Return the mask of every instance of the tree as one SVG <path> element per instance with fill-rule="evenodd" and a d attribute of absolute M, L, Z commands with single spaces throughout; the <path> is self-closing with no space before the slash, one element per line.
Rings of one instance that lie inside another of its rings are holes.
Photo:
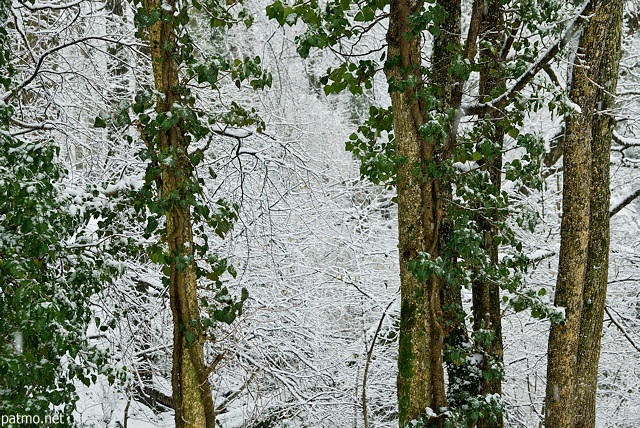
<path fill-rule="evenodd" d="M 174 106 L 182 101 L 178 72 L 176 41 L 173 19 L 173 12 L 176 2 L 144 1 L 143 6 L 149 14 L 154 13 L 159 15 L 149 27 L 149 41 L 156 90 L 161 94 L 156 101 L 156 110 L 161 120 L 170 122 L 160 128 L 157 135 L 151 136 L 147 130 L 143 136 L 149 146 L 157 149 L 161 165 L 156 177 L 159 193 L 166 202 L 165 212 L 167 253 L 170 260 L 169 266 L 170 296 L 174 324 L 173 335 L 173 360 L 172 383 L 176 426 L 181 427 L 186 425 L 213 428 L 215 424 L 214 405 L 208 379 L 209 372 L 204 355 L 204 337 L 200 324 L 200 309 L 194 252 L 195 245 L 192 227 L 191 206 L 190 200 L 193 196 L 193 165 L 188 156 L 188 137 L 178 120 L 171 122 Z"/>
<path fill-rule="evenodd" d="M 622 51 L 622 23 L 623 1 L 611 2 L 612 10 L 604 52 L 598 75 L 595 83 L 598 87 L 596 111 L 591 130 L 591 175 L 588 262 L 583 294 L 583 305 L 578 350 L 576 397 L 576 405 L 577 412 L 576 427 L 586 428 L 595 426 L 596 418 L 596 395 L 598 383 L 598 372 L 605 304 L 608 283 L 610 242 L 610 164 L 611 144 L 616 121 L 611 112 L 615 106 L 615 98 Z"/>
<path fill-rule="evenodd" d="M 259 68 L 259 58 L 232 61 L 222 57 L 207 58 L 208 63 L 199 65 L 187 27 L 190 19 L 189 5 L 172 1 L 144 0 L 136 18 L 142 37 L 146 31 L 150 48 L 156 96 L 138 96 L 132 110 L 139 115 L 138 127 L 146 147 L 143 156 L 148 160 L 146 192 L 154 181 L 158 198 L 150 198 L 142 209 L 148 208 L 151 213 L 146 230 L 161 234 L 162 242 L 149 250 L 150 259 L 165 265 L 163 271 L 169 290 L 173 321 L 173 354 L 172 387 L 176 426 L 181 427 L 189 425 L 213 428 L 215 424 L 215 406 L 208 378 L 223 356 L 207 357 L 204 348 L 207 338 L 214 338 L 212 331 L 217 322 L 231 324 L 242 311 L 242 305 L 248 296 L 244 287 L 239 301 L 233 301 L 219 277 L 226 272 L 235 276 L 235 270 L 226 260 L 207 253 L 209 249 L 205 226 L 222 238 L 232 228 L 239 206 L 219 199 L 216 212 L 200 201 L 204 180 L 197 177 L 196 168 L 204 159 L 204 152 L 213 139 L 204 147 L 190 151 L 190 145 L 216 132 L 224 135 L 226 125 L 248 126 L 259 122 L 252 113 L 232 102 L 229 112 L 203 112 L 196 107 L 197 98 L 188 87 L 189 80 L 194 79 L 215 89 L 226 72 L 232 77 L 238 86 L 246 79 L 255 89 L 269 85 L 272 78 Z M 197 10 L 210 13 L 212 26 L 230 26 L 246 13 L 242 11 L 236 16 L 221 3 L 213 1 L 202 4 L 194 2 L 192 6 Z M 209 299 L 199 296 L 199 278 L 206 279 L 216 292 Z M 181 76 L 178 67 L 188 65 L 187 76 Z M 157 232 L 160 216 L 164 217 L 164 227 Z M 209 310 L 207 316 L 202 316 L 203 306 Z M 232 137 L 242 138 L 242 134 L 228 133 Z M 153 114 L 149 109 L 155 105 Z"/>
<path fill-rule="evenodd" d="M 483 395 L 502 395 L 501 376 L 503 354 L 500 285 L 489 278 L 485 280 L 481 278 L 473 282 L 473 304 L 474 332 L 489 331 L 493 333 L 487 337 L 485 343 L 478 343 L 476 347 L 484 351 L 481 369 L 484 374 L 480 380 L 479 389 Z M 500 68 L 506 58 L 502 57 L 505 47 L 507 25 L 500 1 L 492 1 L 487 5 L 474 1 L 474 11 L 483 8 L 483 13 L 477 12 L 481 16 L 480 31 L 480 60 L 479 94 L 490 99 L 492 95 L 505 90 L 504 72 Z M 489 191 L 496 199 L 501 197 L 505 126 L 502 113 L 497 109 L 488 114 L 488 129 L 485 136 L 494 143 L 496 150 L 493 159 L 488 159 Z M 499 266 L 499 244 L 502 232 L 498 226 L 503 220 L 500 210 L 496 209 L 480 216 L 477 222 L 484 235 L 483 247 L 489 258 L 491 265 L 495 267 Z M 504 426 L 503 414 L 489 415 L 478 420 L 478 428 Z"/>
<path fill-rule="evenodd" d="M 426 109 L 425 101 L 418 96 L 423 86 L 421 34 L 413 31 L 410 26 L 410 16 L 419 10 L 419 4 L 401 1 L 391 3 L 389 27 L 387 38 L 388 44 L 387 57 L 395 65 L 386 67 L 387 78 L 390 83 L 395 149 L 402 162 L 397 171 L 397 186 L 401 297 L 398 368 L 398 384 L 399 422 L 401 427 L 410 421 L 421 417 L 427 412 L 436 412 L 447 406 L 444 378 L 442 354 L 444 335 L 440 297 L 443 285 L 435 275 L 415 276 L 411 265 L 421 255 L 431 258 L 441 257 L 441 229 L 443 217 L 442 196 L 447 190 L 441 188 L 441 183 L 426 174 L 426 167 L 436 162 L 436 146 L 442 142 L 443 133 L 425 136 L 424 124 L 430 114 Z M 436 57 L 446 53 L 447 49 L 434 49 L 434 73 L 447 80 L 451 77 L 446 71 L 450 61 Z M 448 105 L 447 93 L 451 91 L 451 83 L 444 81 L 442 87 L 442 97 Z M 458 33 L 454 16 L 452 32 L 444 30 L 442 34 L 455 37 Z M 449 44 L 443 39 L 441 48 Z M 411 80 L 415 85 L 407 84 Z"/>
<path fill-rule="evenodd" d="M 581 28 L 587 2 L 480 1 L 426 2 L 405 18 L 410 22 L 397 45 L 412 47 L 407 68 L 388 57 L 388 2 L 273 3 L 268 13 L 288 23 L 303 19 L 309 24 L 292 28 L 307 62 L 295 56 L 291 32 L 266 23 L 258 3 L 240 20 L 256 18 L 251 28 L 230 25 L 240 17 L 216 2 L 184 2 L 169 15 L 169 3 L 155 9 L 109 0 L 103 5 L 89 0 L 67 4 L 14 2 L 13 19 L 5 28 L 14 36 L 15 67 L 21 74 L 17 92 L 3 96 L 16 109 L 7 132 L 30 144 L 52 140 L 62 145 L 58 158 L 71 172 L 63 178 L 75 197 L 72 206 L 84 214 L 76 223 L 95 239 L 120 245 L 88 247 L 112 258 L 126 252 L 127 272 L 90 303 L 101 328 L 113 313 L 115 330 L 92 334 L 97 325 L 89 325 L 90 343 L 111 351 L 111 361 L 127 365 L 126 385 L 78 385 L 80 422 L 125 423 L 143 413 L 160 421 L 174 405 L 169 391 L 173 324 L 167 311 L 173 265 L 187 268 L 169 252 L 167 214 L 176 203 L 190 216 L 199 318 L 182 329 L 185 341 L 202 331 L 203 352 L 217 425 L 263 426 L 277 424 L 388 426 L 398 421 L 398 404 L 393 392 L 397 379 L 398 334 L 402 323 L 404 344 L 412 333 L 410 318 L 402 321 L 400 299 L 422 310 L 427 299 L 406 293 L 437 287 L 442 335 L 434 334 L 437 351 L 403 347 L 418 369 L 429 366 L 421 358 L 441 358 L 442 383 L 409 377 L 405 416 L 436 388 L 446 393 L 446 408 L 431 408 L 410 421 L 413 425 L 498 426 L 505 411 L 510 425 L 533 426 L 541 422 L 540 370 L 547 330 L 544 318 L 561 319 L 561 314 L 545 302 L 545 288 L 553 281 L 558 199 L 553 188 L 539 188 L 547 173 L 537 172 L 550 122 L 558 128 L 574 100 L 567 100 L 562 67 L 571 62 L 560 50 Z M 604 330 L 598 413 L 610 416 L 613 424 L 633 425 L 637 395 L 627 393 L 637 385 L 635 370 L 621 370 L 623 358 L 635 358 L 636 306 L 634 169 L 633 111 L 627 110 L 619 119 L 612 182 L 625 207 L 614 219 L 612 292 Z M 403 208 L 414 195 L 421 211 L 423 192 L 442 208 L 434 259 L 426 251 L 423 231 L 413 241 L 405 239 L 424 224 L 402 212 L 404 248 L 421 253 L 404 264 L 404 297 L 399 296 L 395 191 L 405 186 Z M 166 95 L 153 84 L 149 27 L 162 21 L 174 30 L 175 45 L 168 44 L 177 67 L 177 102 L 165 109 Z M 433 158 L 418 156 L 411 169 L 397 148 L 393 130 L 396 112 L 389 96 L 402 100 L 419 132 L 396 126 L 418 149 L 435 147 Z M 274 84 L 268 92 L 254 94 L 251 81 L 240 77 L 253 67 L 274 69 Z M 177 169 L 172 149 L 161 144 L 172 128 L 182 135 L 187 160 Z M 166 199 L 161 175 L 189 171 L 183 190 Z M 244 286 L 250 291 L 241 312 L 234 295 Z M 505 365 L 501 364 L 501 316 L 505 316 Z M 529 234 L 537 210 L 544 220 Z M 635 97 L 637 86 L 627 86 L 626 97 Z M 268 134 L 255 113 L 267 121 Z M 562 176 L 559 167 L 548 183 Z M 537 259 L 538 269 L 525 271 Z M 134 39 L 134 13 L 139 39 Z M 632 54 L 627 67 L 636 67 Z M 634 80 L 630 71 L 622 82 Z"/>
<path fill-rule="evenodd" d="M 278 1 L 267 7 L 267 14 L 283 25 L 302 19 L 308 25 L 306 34 L 298 37 L 299 52 L 304 58 L 313 47 L 333 49 L 349 39 L 349 48 L 339 50 L 345 61 L 322 78 L 326 95 L 347 89 L 356 95 L 371 87 L 377 69 L 384 69 L 391 99 L 391 108 L 372 108 L 369 119 L 351 137 L 346 147 L 362 160 L 362 174 L 377 183 L 395 184 L 397 192 L 399 235 L 401 295 L 398 373 L 399 426 L 421 419 L 426 425 L 441 426 L 446 417 L 469 424 L 500 412 L 499 402 L 478 397 L 499 389 L 500 359 L 499 295 L 496 285 L 515 290 L 519 271 L 526 269 L 526 259 L 519 254 L 521 246 L 499 213 L 509 210 L 508 198 L 499 188 L 503 133 L 508 132 L 526 152 L 529 166 L 514 162 L 507 166 L 507 178 L 518 180 L 534 170 L 541 146 L 531 135 L 518 135 L 527 103 L 519 99 L 523 90 L 571 39 L 585 19 L 579 16 L 593 6 L 591 1 L 579 8 L 577 17 L 568 24 L 565 33 L 542 55 L 525 43 L 514 44 L 515 34 L 523 28 L 536 33 L 535 21 L 551 20 L 561 5 L 554 3 L 551 11 L 542 12 L 533 4 L 518 5 L 509 37 L 504 33 L 503 2 L 475 3 L 464 46 L 461 42 L 461 2 L 390 2 L 388 15 L 384 10 L 386 4 L 370 2 L 352 4 L 331 2 L 323 9 L 316 4 L 299 2 L 287 7 Z M 488 348 L 480 353 L 489 382 L 464 380 L 474 369 L 458 370 L 476 358 L 464 339 L 465 312 L 461 312 L 460 288 L 475 282 L 476 342 Z M 367 32 L 388 17 L 387 51 L 378 62 L 372 59 L 376 50 L 358 49 Z M 533 307 L 538 317 L 552 313 L 529 294 L 512 299 L 516 308 Z M 450 413 L 440 413 L 447 405 L 442 364 L 444 358 L 450 370 Z M 481 74 L 481 93 L 473 94 L 465 85 L 476 70 Z M 497 261 L 497 242 L 513 247 L 513 257 Z M 460 123 L 467 116 L 478 116 L 484 120 L 469 133 Z M 423 41 L 429 32 L 432 45 L 430 61 L 424 58 Z M 477 103 L 463 104 L 464 94 L 480 97 Z M 503 65 L 513 47 L 517 51 L 511 65 Z M 468 390 L 460 390 L 459 385 L 469 385 Z M 488 336 L 482 326 L 492 329 Z M 523 58 L 534 63 L 529 68 Z M 524 28 L 518 24 L 527 19 Z"/>
<path fill-rule="evenodd" d="M 553 324 L 550 331 L 546 402 L 546 425 L 550 427 L 595 426 L 595 395 L 602 323 L 608 276 L 609 230 L 609 155 L 614 123 L 605 111 L 613 106 L 621 48 L 621 24 L 622 2 L 597 2 L 593 16 L 581 37 L 571 83 L 570 98 L 578 106 L 567 118 L 564 145 L 564 180 L 560 259 L 555 299 L 555 304 L 565 309 L 565 322 Z"/>

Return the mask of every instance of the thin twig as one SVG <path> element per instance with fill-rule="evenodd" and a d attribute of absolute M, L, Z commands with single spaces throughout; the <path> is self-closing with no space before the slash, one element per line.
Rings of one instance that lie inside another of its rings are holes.
<path fill-rule="evenodd" d="M 629 335 L 624 328 L 613 316 L 611 312 L 608 307 L 609 306 L 605 306 L 604 308 L 611 321 L 620 331 L 633 347 L 639 352 L 640 352 L 640 348 Z"/>
<path fill-rule="evenodd" d="M 373 351 L 378 335 L 380 331 L 387 312 L 391 306 L 395 302 L 397 295 L 387 306 L 384 311 L 381 317 L 374 335 L 372 339 L 371 345 L 367 353 L 367 358 L 363 374 L 362 388 L 362 402 L 363 416 L 364 428 L 369 428 L 368 419 L 366 399 L 366 387 L 368 372 L 372 356 Z"/>

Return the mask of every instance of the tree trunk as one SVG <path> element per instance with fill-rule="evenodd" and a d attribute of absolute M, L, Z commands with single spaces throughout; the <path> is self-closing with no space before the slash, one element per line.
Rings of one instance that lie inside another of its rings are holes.
<path fill-rule="evenodd" d="M 391 3 L 389 27 L 387 35 L 388 49 L 388 62 L 385 71 L 390 84 L 390 91 L 394 121 L 394 135 L 397 155 L 405 160 L 399 167 L 397 180 L 400 266 L 401 270 L 401 301 L 398 376 L 399 426 L 403 427 L 410 421 L 427 417 L 427 407 L 436 413 L 447 404 L 445 390 L 442 350 L 444 338 L 441 303 L 442 283 L 433 275 L 420 282 L 409 269 L 409 262 L 416 260 L 421 253 L 433 260 L 440 256 L 443 219 L 443 195 L 442 184 L 427 172 L 427 164 L 437 167 L 438 159 L 437 146 L 442 143 L 434 138 L 424 138 L 420 132 L 420 126 L 424 124 L 428 114 L 424 100 L 416 96 L 424 86 L 421 64 L 421 34 L 414 34 L 409 25 L 409 16 L 419 10 L 420 3 L 403 0 L 395 0 Z M 424 420 L 429 426 L 440 427 L 444 425 L 442 416 Z M 435 70 L 445 70 L 441 75 L 447 76 L 447 69 L 451 63 L 444 60 L 433 66 Z M 451 85 L 447 85 L 439 96 L 447 105 L 451 92 Z M 409 80 L 415 81 L 415 85 L 410 85 L 405 89 L 401 83 Z M 447 31 L 443 31 L 444 36 L 451 36 Z"/>
<path fill-rule="evenodd" d="M 595 12 L 580 38 L 576 63 L 573 69 L 570 99 L 580 108 L 567 116 L 564 159 L 563 213 L 561 227 L 561 244 L 555 300 L 555 305 L 565 309 L 565 322 L 553 324 L 549 335 L 546 399 L 546 426 L 552 428 L 574 427 L 577 412 L 575 404 L 580 336 L 584 288 L 587 272 L 590 215 L 591 169 L 591 133 L 598 88 L 593 81 L 598 78 L 598 71 L 611 19 L 613 2 L 601 0 L 596 3 Z"/>
<path fill-rule="evenodd" d="M 591 151 L 592 155 L 590 205 L 590 220 L 588 250 L 588 260 L 584 291 L 578 350 L 577 375 L 575 407 L 577 411 L 575 428 L 591 428 L 595 426 L 596 396 L 601 339 L 608 278 L 608 263 L 610 236 L 610 217 L 609 213 L 610 201 L 610 151 L 614 128 L 616 121 L 610 112 L 614 107 L 614 95 L 616 90 L 621 53 L 622 20 L 623 0 L 611 1 L 611 18 L 608 25 L 609 33 L 604 43 L 604 48 L 598 76 L 595 80 L 598 89 L 596 95 L 598 110 L 593 120 L 591 135 Z"/>
<path fill-rule="evenodd" d="M 447 394 L 449 406 L 453 408 L 466 404 L 467 397 L 478 395 L 478 377 L 475 370 L 470 371 L 468 365 L 451 360 L 451 356 L 456 354 L 471 341 L 465 323 L 466 313 L 462 305 L 462 285 L 455 281 L 440 281 L 442 290 L 443 323 L 445 328 L 444 351 L 446 368 L 448 377 Z M 450 46 L 459 46 L 461 41 L 461 3 L 456 1 L 438 2 L 445 15 L 444 21 L 440 26 L 441 33 L 434 39 L 429 82 L 432 90 L 436 91 L 440 111 L 458 107 L 462 99 L 464 81 L 449 70 L 459 53 Z M 453 219 L 446 204 L 442 204 L 444 212 L 440 232 L 440 247 L 447 250 L 441 255 L 448 258 L 447 263 L 452 267 L 456 265 L 458 257 L 457 251 L 448 245 L 452 237 L 454 228 Z M 475 21 L 471 23 L 467 39 L 469 52 L 470 61 L 475 54 L 475 47 L 481 14 L 474 13 Z M 457 135 L 450 131 L 446 143 L 437 155 L 441 162 L 450 157 Z M 449 181 L 439 180 L 440 199 L 452 200 L 452 189 Z M 484 0 L 475 0 L 478 4 Z"/>
<path fill-rule="evenodd" d="M 187 155 L 188 141 L 185 137 L 185 131 L 179 122 L 167 129 L 158 126 L 156 138 L 147 136 L 153 140 L 148 142 L 156 149 L 161 169 L 161 176 L 158 182 L 161 195 L 161 203 L 166 205 L 166 234 L 162 237 L 166 240 L 171 261 L 169 266 L 170 296 L 174 327 L 172 385 L 176 427 L 200 427 L 215 428 L 214 406 L 204 358 L 204 337 L 199 327 L 200 311 L 197 295 L 196 275 L 193 254 L 194 246 L 189 198 L 192 176 L 192 165 Z M 177 52 L 175 31 L 169 18 L 169 23 L 159 20 L 149 28 L 149 40 L 156 90 L 162 95 L 157 98 L 156 111 L 160 117 L 171 111 L 174 103 L 181 101 L 180 85 L 177 67 Z M 176 5 L 174 0 L 156 0 L 144 0 L 143 5 L 147 11 L 163 8 L 161 13 L 172 15 Z"/>
<path fill-rule="evenodd" d="M 495 336 L 491 342 L 482 346 L 484 356 L 481 371 L 495 370 L 495 365 L 501 365 L 503 360 L 503 350 L 501 316 L 500 287 L 495 282 L 478 280 L 472 284 L 473 298 L 474 330 L 485 329 L 492 330 Z M 499 68 L 499 56 L 504 37 L 504 25 L 500 2 L 496 0 L 486 3 L 481 26 L 480 43 L 480 97 L 491 97 L 491 91 L 505 87 Z M 502 149 L 504 137 L 504 129 L 499 123 L 502 115 L 500 110 L 493 110 L 488 118 L 492 123 L 487 136 L 497 147 L 495 158 L 486 160 L 490 179 L 489 191 L 499 198 L 502 178 Z M 494 239 L 498 234 L 495 224 L 499 221 L 499 211 L 485 208 L 485 215 L 478 217 L 478 224 L 484 233 L 484 248 L 492 265 L 498 266 L 498 245 Z M 502 393 L 501 377 L 482 377 L 480 382 L 480 393 L 484 396 Z M 496 428 L 504 426 L 502 413 L 479 419 L 477 427 L 482 428 Z M 487 43 L 493 49 L 486 47 Z"/>

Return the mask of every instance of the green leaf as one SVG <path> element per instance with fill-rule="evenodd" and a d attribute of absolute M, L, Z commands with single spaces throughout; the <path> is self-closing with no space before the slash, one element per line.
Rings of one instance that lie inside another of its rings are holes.
<path fill-rule="evenodd" d="M 106 128 L 107 126 L 105 120 L 98 116 L 99 117 L 96 117 L 94 122 L 93 127 L 98 128 Z"/>
<path fill-rule="evenodd" d="M 196 339 L 196 335 L 191 332 L 187 330 L 184 334 L 186 344 L 189 346 L 193 345 Z"/>
<path fill-rule="evenodd" d="M 233 266 L 234 265 L 229 265 L 227 269 L 228 273 L 234 278 L 236 278 L 237 274 L 237 272 Z"/>
<path fill-rule="evenodd" d="M 170 277 L 171 275 L 171 267 L 166 265 L 162 267 L 162 272 L 165 276 Z"/>

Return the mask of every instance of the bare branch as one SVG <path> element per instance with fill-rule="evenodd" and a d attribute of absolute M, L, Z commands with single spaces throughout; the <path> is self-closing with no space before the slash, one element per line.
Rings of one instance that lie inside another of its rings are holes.
<path fill-rule="evenodd" d="M 610 217 L 612 217 L 632 202 L 637 198 L 640 197 L 640 188 L 633 193 L 627 196 L 623 201 L 619 203 L 614 207 L 610 210 Z"/>
<path fill-rule="evenodd" d="M 500 108 L 514 99 L 528 84 L 573 38 L 580 30 L 584 22 L 587 21 L 595 5 L 595 0 L 589 0 L 583 7 L 579 14 L 570 23 L 561 38 L 553 45 L 521 76 L 516 81 L 508 90 L 498 97 L 486 103 L 477 103 L 473 105 L 463 105 L 461 107 L 465 115 L 481 115 L 491 110 Z"/>
<path fill-rule="evenodd" d="M 476 42 L 479 35 L 480 29 L 484 16 L 484 0 L 474 0 L 471 19 L 465 43 L 464 57 L 470 61 L 472 61 L 476 54 Z"/>
<path fill-rule="evenodd" d="M 630 138 L 625 137 L 621 135 L 614 131 L 613 140 L 615 142 L 624 148 L 624 149 L 632 147 L 640 147 L 640 139 Z"/>
<path fill-rule="evenodd" d="M 13 132 L 11 132 L 11 136 L 15 137 L 21 135 L 31 132 L 42 130 L 52 130 L 56 128 L 52 124 L 47 122 L 39 124 L 27 123 L 19 120 L 13 117 L 10 118 L 11 123 L 23 129 L 22 130 Z"/>
<path fill-rule="evenodd" d="M 19 1 L 20 5 L 25 8 L 31 11 L 48 10 L 60 10 L 67 9 L 73 7 L 78 6 L 86 0 L 76 0 L 76 1 L 64 4 L 44 3 L 36 3 L 30 4 L 23 1 Z"/>
<path fill-rule="evenodd" d="M 216 407 L 216 413 L 220 414 L 225 410 L 227 405 L 237 397 L 242 391 L 246 389 L 251 382 L 255 376 L 257 372 L 253 372 L 247 381 L 236 391 L 231 394 L 221 403 Z"/>
<path fill-rule="evenodd" d="M 124 43 L 118 40 L 114 40 L 103 36 L 87 36 L 55 47 L 48 50 L 41 55 L 32 74 L 17 87 L 5 96 L 3 100 L 5 103 L 9 101 L 21 90 L 31 83 L 38 75 L 46 57 L 68 47 L 87 42 L 91 40 L 99 40 L 111 43 L 119 44 L 125 46 L 133 46 L 133 44 Z"/>
<path fill-rule="evenodd" d="M 367 357 L 363 374 L 362 387 L 363 385 L 362 394 L 362 404 L 363 416 L 364 428 L 369 428 L 368 419 L 366 399 L 366 387 L 369 368 L 372 357 L 374 347 L 379 333 L 388 310 L 395 301 L 397 296 L 388 304 L 383 313 L 380 319 L 372 340 L 371 345 L 367 353 Z"/>
<path fill-rule="evenodd" d="M 624 328 L 613 316 L 608 306 L 605 306 L 605 310 L 611 321 L 620 331 L 629 342 L 636 350 L 640 352 L 640 348 L 629 335 Z"/>

